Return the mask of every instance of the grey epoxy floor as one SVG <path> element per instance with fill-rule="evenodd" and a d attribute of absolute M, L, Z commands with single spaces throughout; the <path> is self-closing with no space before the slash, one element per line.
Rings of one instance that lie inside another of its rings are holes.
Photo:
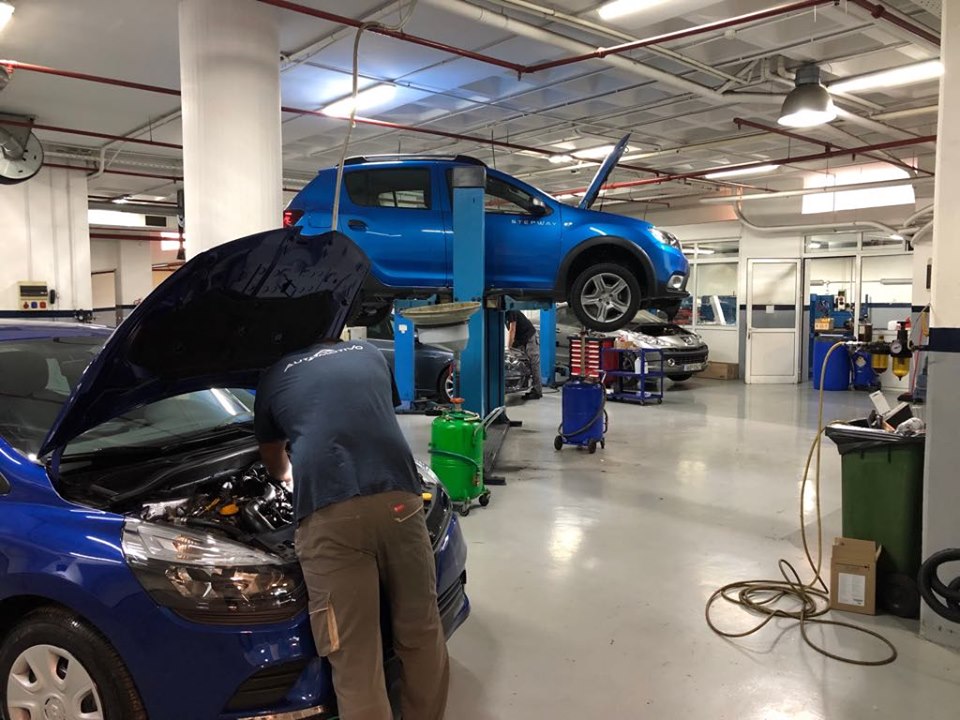
<path fill-rule="evenodd" d="M 452 683 L 448 717 L 454 720 L 489 720 L 601 718 L 774 720 L 960 718 L 960 655 L 917 638 L 916 623 L 888 617 L 843 616 L 886 633 L 901 654 L 895 664 L 875 669 L 829 661 L 803 645 L 796 628 L 781 620 L 753 637 L 732 643 L 711 634 L 703 619 L 704 602 L 716 587 L 734 580 L 777 576 L 777 559 L 786 558 L 803 569 L 798 516 L 798 491 L 803 462 L 816 428 L 816 393 L 802 386 L 747 386 L 735 382 L 694 380 L 669 392 L 663 406 L 612 406 L 607 448 L 592 456 L 570 447 L 557 454 L 551 445 L 560 416 L 559 394 L 534 403 L 510 405 L 510 416 L 525 423 L 509 434 L 499 465 L 510 484 L 494 490 L 492 503 L 462 521 L 469 546 L 468 573 L 473 616 L 451 641 Z M 825 446 L 822 498 L 828 544 L 839 531 L 839 459 L 832 445 Z M 812 633 L 837 651 L 880 654 L 884 650 L 871 640 L 819 627 Z M 827 419 L 865 416 L 868 400 L 864 394 L 828 394 Z M 417 454 L 426 455 L 430 418 L 409 417 L 401 419 Z M 746 627 L 753 620 L 732 609 L 716 616 L 725 627 Z"/>

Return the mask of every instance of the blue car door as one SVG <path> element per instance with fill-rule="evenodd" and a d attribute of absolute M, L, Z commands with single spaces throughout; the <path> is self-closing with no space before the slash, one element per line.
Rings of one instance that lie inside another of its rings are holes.
<path fill-rule="evenodd" d="M 382 167 L 345 168 L 339 226 L 369 257 L 373 274 L 383 283 L 390 286 L 436 288 L 447 284 L 447 251 L 438 185 L 431 165 L 398 165 Z"/>
<path fill-rule="evenodd" d="M 539 290 L 553 288 L 558 268 L 562 227 L 560 212 L 553 201 L 531 192 L 508 176 L 491 170 L 488 174 L 485 195 L 485 227 L 487 247 L 487 286 L 500 289 Z"/>

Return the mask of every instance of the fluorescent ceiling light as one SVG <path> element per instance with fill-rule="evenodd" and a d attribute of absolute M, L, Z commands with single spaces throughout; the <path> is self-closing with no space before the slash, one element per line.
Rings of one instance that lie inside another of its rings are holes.
<path fill-rule="evenodd" d="M 178 251 L 180 246 L 179 240 L 170 240 L 162 239 L 160 242 L 160 247 L 161 251 L 166 252 Z"/>
<path fill-rule="evenodd" d="M 869 164 L 838 169 L 828 174 L 820 173 L 813 174 L 805 178 L 804 183 L 805 188 L 825 188 L 826 192 L 804 195 L 802 199 L 802 214 L 813 214 L 912 204 L 916 203 L 915 192 L 908 172 L 884 163 Z M 905 180 L 904 184 L 869 189 L 853 190 L 843 190 L 842 186 L 892 181 Z"/>
<path fill-rule="evenodd" d="M 2 30 L 10 21 L 15 11 L 15 8 L 13 4 L 7 0 L 0 0 L 0 30 Z"/>
<path fill-rule="evenodd" d="M 898 233 L 894 233 L 889 236 L 888 239 L 896 241 L 902 241 L 904 240 L 904 236 Z"/>
<path fill-rule="evenodd" d="M 397 90 L 396 86 L 389 84 L 379 84 L 358 92 L 355 102 L 352 95 L 337 101 L 322 109 L 323 114 L 333 117 L 349 117 L 355 105 L 358 113 L 388 103 L 395 97 Z"/>
<path fill-rule="evenodd" d="M 571 155 L 565 154 L 557 154 L 549 156 L 549 161 L 554 164 L 562 164 L 571 162 L 575 159 Z"/>
<path fill-rule="evenodd" d="M 600 7 L 597 12 L 603 20 L 611 20 L 642 11 L 664 3 L 667 0 L 614 0 Z"/>
<path fill-rule="evenodd" d="M 704 176 L 708 180 L 718 179 L 742 176 L 766 174 L 774 171 L 778 169 L 780 165 L 771 164 L 735 169 L 718 171 L 710 173 Z"/>
<path fill-rule="evenodd" d="M 843 93 L 851 93 L 890 88 L 932 80 L 941 77 L 945 69 L 941 61 L 933 60 L 869 74 L 832 83 L 829 87 L 830 92 Z"/>
<path fill-rule="evenodd" d="M 603 159 L 613 151 L 614 147 L 613 145 L 604 145 L 598 147 L 575 151 L 572 157 L 583 159 Z"/>
<path fill-rule="evenodd" d="M 881 285 L 912 285 L 913 282 L 911 278 L 881 278 L 879 281 Z"/>

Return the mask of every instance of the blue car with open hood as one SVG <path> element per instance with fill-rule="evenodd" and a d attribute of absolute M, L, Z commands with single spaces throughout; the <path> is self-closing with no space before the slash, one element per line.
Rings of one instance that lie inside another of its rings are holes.
<path fill-rule="evenodd" d="M 674 314 L 687 294 L 689 267 L 678 238 L 642 220 L 591 209 L 625 149 L 629 136 L 624 137 L 602 164 L 577 206 L 569 205 L 508 174 L 488 167 L 485 194 L 486 276 L 488 294 L 568 302 L 581 323 L 592 330 L 608 332 L 627 326 L 641 307 L 655 307 Z M 450 293 L 453 282 L 452 171 L 458 166 L 483 164 L 470 157 L 392 156 L 348 159 L 344 164 L 338 227 L 364 250 L 371 262 L 371 272 L 364 287 L 355 322 L 373 325 L 387 315 L 393 298 Z M 283 223 L 302 227 L 305 233 L 322 233 L 331 229 L 337 170 L 325 168 L 287 205 Z"/>
<path fill-rule="evenodd" d="M 336 710 L 328 664 L 316 656 L 306 611 L 305 588 L 292 547 L 293 513 L 290 493 L 263 470 L 252 428 L 252 395 L 261 371 L 285 354 L 341 332 L 369 266 L 362 251 L 340 234 L 303 237 L 297 229 L 281 229 L 234 241 L 197 256 L 146 298 L 116 330 L 64 323 L 7 321 L 0 324 L 0 716 L 6 720 L 83 718 L 87 720 L 212 720 L 329 718 Z M 434 494 L 425 509 L 438 569 L 438 597 L 445 630 L 451 634 L 470 613 L 464 587 L 466 547 L 449 500 L 427 467 L 420 467 L 426 489 Z M 398 678 L 386 621 L 384 625 L 388 677 Z"/>

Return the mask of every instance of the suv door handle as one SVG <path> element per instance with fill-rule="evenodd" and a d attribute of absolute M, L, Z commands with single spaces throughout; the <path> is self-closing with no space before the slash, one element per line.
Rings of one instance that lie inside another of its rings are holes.
<path fill-rule="evenodd" d="M 364 221 L 356 219 L 350 219 L 347 226 L 351 229 L 359 231 L 365 231 L 368 226 Z"/>

